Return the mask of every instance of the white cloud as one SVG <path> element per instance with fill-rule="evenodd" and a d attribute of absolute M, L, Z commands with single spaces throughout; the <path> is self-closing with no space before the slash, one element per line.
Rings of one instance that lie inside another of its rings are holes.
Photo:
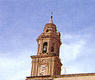
<path fill-rule="evenodd" d="M 78 55 L 80 55 L 80 52 L 82 49 L 84 47 L 85 43 L 87 42 L 84 40 L 80 38 L 78 38 L 78 40 L 75 39 L 76 37 L 72 35 L 67 35 L 67 36 L 65 35 L 64 39 L 65 39 L 66 42 L 68 40 L 70 39 L 73 40 L 71 42 L 69 42 L 69 44 L 68 43 L 64 43 L 64 41 L 62 42 L 63 44 L 61 45 L 61 50 L 60 50 L 61 55 L 64 58 L 65 61 L 71 61 L 71 60 L 75 60 L 78 57 Z M 73 42 L 72 42 L 73 41 Z"/>
<path fill-rule="evenodd" d="M 62 70 L 62 74 L 71 74 L 74 73 L 72 74 L 78 73 L 82 73 L 82 72 L 81 68 L 75 65 L 67 67 L 65 67 L 61 68 L 64 70 Z"/>
<path fill-rule="evenodd" d="M 62 42 L 63 44 L 61 46 L 60 53 L 61 57 L 61 61 L 63 61 L 62 64 L 63 62 L 62 70 L 63 68 L 62 73 L 63 75 L 64 72 L 64 67 L 68 67 L 66 68 L 71 67 L 73 66 L 72 65 L 70 66 L 65 66 L 66 64 L 77 59 L 81 54 L 81 51 L 84 47 L 86 43 L 86 40 L 81 38 L 79 37 L 81 36 L 71 35 L 67 34 L 67 35 L 64 36 L 66 37 L 62 36 L 63 40 Z M 81 72 L 80 68 L 79 70 L 78 67 L 74 66 L 73 67 L 74 68 L 67 70 L 67 73 L 73 73 L 71 72 L 76 73 L 77 72 Z M 69 44 L 68 42 L 69 40 Z M 64 38 L 63 39 L 63 37 L 64 37 Z M 76 40 L 76 38 L 77 38 L 77 39 Z"/>
<path fill-rule="evenodd" d="M 11 57 L 11 58 L 8 57 L 7 59 L 7 56 L 3 57 L 5 56 L 2 57 L 1 55 L 0 60 L 0 79 L 7 80 L 25 80 L 25 79 L 26 76 L 30 76 L 31 68 L 31 60 L 29 56 L 27 58 L 26 53 L 27 52 L 21 52 L 24 53 L 18 56 L 20 57 L 14 58 Z M 30 52 L 29 53 L 30 55 Z"/>

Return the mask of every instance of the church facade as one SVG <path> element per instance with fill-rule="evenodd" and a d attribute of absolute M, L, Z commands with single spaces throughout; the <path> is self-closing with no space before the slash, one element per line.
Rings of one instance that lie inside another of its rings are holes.
<path fill-rule="evenodd" d="M 60 32 L 57 32 L 56 26 L 53 22 L 52 16 L 51 15 L 51 19 L 49 23 L 45 25 L 44 29 L 43 31 L 37 39 L 38 48 L 37 53 L 37 55 L 33 56 L 31 56 L 32 60 L 32 64 L 31 75 L 28 77 L 26 77 L 26 80 L 95 80 L 95 73 L 91 73 L 79 74 L 67 74 L 61 75 L 61 68 L 62 64 L 60 59 L 59 56 L 61 42 L 60 37 Z"/>

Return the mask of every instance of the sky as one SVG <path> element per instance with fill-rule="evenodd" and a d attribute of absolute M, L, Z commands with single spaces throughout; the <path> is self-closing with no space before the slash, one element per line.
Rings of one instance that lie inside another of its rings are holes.
<path fill-rule="evenodd" d="M 62 69 L 62 74 L 66 74 L 85 73 L 95 73 L 95 25 L 95 0 L 0 0 L 0 80 L 25 80 L 25 76 L 30 76 L 31 68 L 31 60 L 30 56 L 38 54 L 37 53 L 37 44 L 36 40 L 39 35 L 43 32 L 44 25 L 49 22 L 51 14 L 52 11 L 53 13 L 53 20 L 54 24 L 56 24 L 58 32 L 62 33 L 61 34 L 61 40 L 62 44 L 60 48 L 60 56 L 62 64 L 63 64 Z"/>

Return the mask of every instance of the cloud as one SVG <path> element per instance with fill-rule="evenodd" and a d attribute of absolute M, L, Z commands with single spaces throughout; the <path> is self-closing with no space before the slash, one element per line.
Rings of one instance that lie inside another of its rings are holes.
<path fill-rule="evenodd" d="M 3 73 L 1 74 L 0 75 L 0 79 L 7 80 L 14 80 L 12 79 L 17 80 L 25 80 L 26 75 L 27 76 L 30 76 L 31 66 L 31 60 L 29 56 L 30 55 L 26 56 L 26 52 L 21 52 L 24 54 L 20 54 L 18 57 L 14 58 L 10 58 L 6 56 L 0 56 L 0 73 Z"/>
<path fill-rule="evenodd" d="M 62 74 L 71 74 L 74 73 L 72 74 L 78 73 L 82 73 L 81 67 L 80 69 L 78 66 L 74 65 L 73 66 L 65 67 L 63 67 Z"/>
<path fill-rule="evenodd" d="M 77 66 L 74 66 L 74 63 L 73 65 L 69 64 L 68 63 L 72 62 L 76 60 L 77 60 L 77 58 L 81 55 L 81 51 L 82 51 L 86 43 L 86 40 L 80 37 L 80 35 L 75 35 L 65 34 L 67 35 L 63 36 L 62 37 L 63 42 L 62 40 L 63 45 L 62 43 L 60 51 L 61 59 L 61 60 L 63 64 L 62 69 L 63 69 L 62 72 L 63 75 L 64 71 L 64 67 L 68 67 L 66 68 L 71 67 L 72 69 L 67 70 L 67 73 L 72 73 L 81 72 L 80 68 L 79 70 Z"/>
<path fill-rule="evenodd" d="M 82 49 L 86 43 L 86 40 L 82 39 L 80 37 L 78 38 L 77 36 L 77 40 L 75 35 L 71 35 L 67 34 L 66 36 L 65 34 L 63 41 L 62 42 L 63 44 L 61 46 L 61 51 L 60 49 L 61 54 L 63 57 L 65 61 L 69 61 L 74 60 L 78 57 L 78 54 L 79 56 Z M 70 40 L 71 40 L 71 41 L 70 42 Z M 65 42 L 65 43 L 64 44 L 64 42 Z"/>

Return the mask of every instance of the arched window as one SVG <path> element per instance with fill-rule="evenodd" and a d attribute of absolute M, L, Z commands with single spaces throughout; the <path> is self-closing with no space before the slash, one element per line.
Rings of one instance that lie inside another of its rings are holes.
<path fill-rule="evenodd" d="M 47 47 L 48 43 L 46 42 L 44 42 L 43 47 L 43 53 L 46 53 L 47 51 Z"/>
<path fill-rule="evenodd" d="M 51 47 L 51 52 L 54 52 L 54 47 Z"/>
<path fill-rule="evenodd" d="M 50 31 L 48 30 L 47 28 L 46 32 Z"/>

